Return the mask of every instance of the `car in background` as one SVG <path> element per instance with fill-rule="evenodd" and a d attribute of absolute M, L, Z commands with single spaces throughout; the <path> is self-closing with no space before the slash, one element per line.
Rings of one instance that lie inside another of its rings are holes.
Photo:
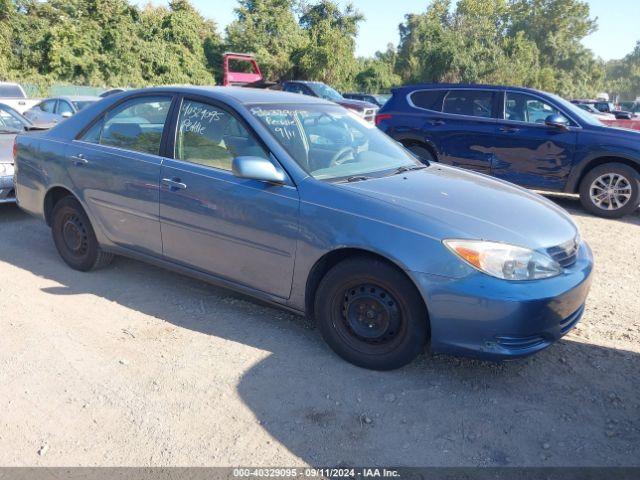
<path fill-rule="evenodd" d="M 99 96 L 101 98 L 105 98 L 109 96 L 113 95 L 127 91 L 126 89 L 122 88 L 113 88 L 100 93 Z"/>
<path fill-rule="evenodd" d="M 607 120 L 612 121 L 617 119 L 614 114 L 598 111 L 593 105 L 589 104 L 580 103 L 576 103 L 575 105 L 593 115 L 600 120 Z"/>
<path fill-rule="evenodd" d="M 633 118 L 632 112 L 628 111 L 621 110 L 615 106 L 615 104 L 609 101 L 601 100 L 572 100 L 571 103 L 578 104 L 586 105 L 590 105 L 600 112 L 614 115 L 616 119 L 624 120 L 628 120 Z"/>
<path fill-rule="evenodd" d="M 348 99 L 342 96 L 338 91 L 327 85 L 321 82 L 309 81 L 285 81 L 279 86 L 284 92 L 296 93 L 319 98 L 331 101 L 357 113 L 367 121 L 374 123 L 375 116 L 379 109 L 377 105 L 369 102 L 358 100 Z"/>
<path fill-rule="evenodd" d="M 39 99 L 29 99 L 24 89 L 19 84 L 11 82 L 0 82 L 0 104 L 7 105 L 21 114 L 38 103 Z"/>
<path fill-rule="evenodd" d="M 46 122 L 53 123 L 58 123 L 74 115 L 78 112 L 101 99 L 99 96 L 63 96 L 59 97 L 54 97 L 45 99 L 30 109 L 24 112 L 25 117 L 32 121 Z"/>
<path fill-rule="evenodd" d="M 364 101 L 381 107 L 386 103 L 391 96 L 390 94 L 374 94 L 351 92 L 341 94 L 344 98 L 348 99 Z"/>
<path fill-rule="evenodd" d="M 13 151 L 14 141 L 17 134 L 33 130 L 46 129 L 52 125 L 34 124 L 10 106 L 4 104 L 0 104 L 0 204 L 15 202 L 15 194 L 13 178 L 14 174 L 14 162 Z"/>
<path fill-rule="evenodd" d="M 581 318 L 591 281 L 592 255 L 570 216 L 547 199 L 513 185 L 436 163 L 423 166 L 414 156 L 359 116 L 328 100 L 261 89 L 226 87 L 166 87 L 135 91 L 102 100 L 41 136 L 18 135 L 16 150 L 16 189 L 19 206 L 49 224 L 58 253 L 71 268 L 84 271 L 107 265 L 115 254 L 132 256 L 233 289 L 315 319 L 327 343 L 344 359 L 365 368 L 385 370 L 403 366 L 420 354 L 430 340 L 433 351 L 473 355 L 489 359 L 507 359 L 537 353 L 570 331 Z"/>
<path fill-rule="evenodd" d="M 393 90 L 393 96 L 379 112 L 376 121 L 380 129 L 401 143 L 427 162 L 435 161 L 473 170 L 533 189 L 579 194 L 582 205 L 591 213 L 608 218 L 621 217 L 636 210 L 640 202 L 640 132 L 605 126 L 592 115 L 558 96 L 526 88 L 485 85 L 430 84 L 401 87 Z"/>

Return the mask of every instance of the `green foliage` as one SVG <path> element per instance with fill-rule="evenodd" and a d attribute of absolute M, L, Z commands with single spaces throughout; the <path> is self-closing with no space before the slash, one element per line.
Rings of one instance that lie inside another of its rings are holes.
<path fill-rule="evenodd" d="M 638 41 L 633 51 L 621 60 L 613 60 L 607 63 L 606 68 L 606 82 L 607 90 L 621 97 L 621 99 L 630 101 L 635 100 L 640 96 L 640 41 Z"/>
<path fill-rule="evenodd" d="M 397 71 L 406 82 L 434 82 L 438 81 L 503 84 L 529 86 L 557 92 L 566 96 L 593 95 L 601 87 L 604 73 L 604 66 L 581 44 L 581 40 L 595 29 L 595 20 L 590 19 L 588 3 L 578 0 L 460 0 L 452 10 L 451 0 L 434 0 L 425 13 L 407 15 L 405 21 L 400 27 L 400 41 L 397 65 Z"/>
<path fill-rule="evenodd" d="M 307 42 L 294 14 L 294 0 L 239 0 L 239 6 L 236 10 L 237 19 L 227 27 L 227 48 L 231 51 L 253 53 L 256 57 L 263 73 L 268 78 L 282 78 L 291 76 L 293 68 L 291 57 L 293 52 L 304 48 Z"/>
<path fill-rule="evenodd" d="M 330 84 L 337 88 L 348 88 L 357 73 L 357 64 L 354 57 L 355 41 L 358 31 L 358 24 L 365 18 L 350 4 L 342 11 L 338 4 L 331 0 L 321 0 L 317 3 L 304 7 L 300 21 L 300 25 L 307 38 L 306 44 L 293 53 L 292 58 L 297 76 L 301 78 L 310 78 Z"/>
<path fill-rule="evenodd" d="M 0 78 L 28 83 L 34 91 L 45 92 L 52 83 L 79 84 L 87 86 L 142 86 L 164 84 L 212 84 L 221 79 L 222 52 L 229 50 L 255 54 L 267 79 L 274 80 L 293 78 L 323 81 L 339 89 L 381 92 L 405 82 L 454 82 L 487 83 L 530 86 L 572 97 L 592 96 L 606 88 L 631 100 L 640 93 L 640 41 L 634 51 L 623 59 L 604 63 L 582 45 L 581 40 L 597 28 L 585 0 L 432 0 L 424 12 L 407 14 L 399 28 L 400 42 L 369 58 L 355 58 L 356 35 L 364 17 L 351 5 L 342 8 L 336 0 L 237 0 L 236 19 L 226 28 L 224 40 L 219 34 L 214 21 L 205 19 L 187 0 L 170 0 L 168 7 L 152 6 L 138 7 L 125 0 L 0 0 Z"/>
<path fill-rule="evenodd" d="M 213 84 L 214 80 L 204 47 L 222 44 L 214 23 L 206 20 L 185 0 L 174 0 L 165 8 L 148 6 L 142 9 L 132 6 L 125 0 L 50 0 L 43 2 L 35 0 L 1 0 L 0 13 L 0 31 L 7 33 L 0 37 L 0 51 L 8 52 L 5 63 L 0 62 L 0 75 L 5 78 L 30 81 L 34 83 L 71 82 L 94 86 L 141 86 L 170 83 Z"/>

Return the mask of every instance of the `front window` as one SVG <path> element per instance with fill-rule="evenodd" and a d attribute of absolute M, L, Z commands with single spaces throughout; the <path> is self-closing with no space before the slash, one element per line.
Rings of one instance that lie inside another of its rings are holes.
<path fill-rule="evenodd" d="M 59 101 L 58 104 L 58 114 L 62 115 L 65 114 L 69 114 L 73 115 L 74 112 L 70 104 L 66 101 Z"/>
<path fill-rule="evenodd" d="M 309 83 L 308 85 L 315 94 L 319 97 L 332 101 L 339 101 L 345 99 L 339 92 L 325 84 L 321 83 Z"/>
<path fill-rule="evenodd" d="M 539 124 L 545 124 L 546 119 L 552 115 L 559 115 L 564 116 L 558 109 L 543 101 L 537 97 L 521 93 L 507 92 L 505 99 L 505 119 L 515 121 Z"/>
<path fill-rule="evenodd" d="M 175 158 L 192 163 L 224 170 L 231 170 L 233 159 L 238 156 L 257 156 L 265 158 L 269 158 L 267 153 L 239 120 L 225 109 L 209 104 L 189 100 L 185 100 L 182 104 L 178 120 L 175 149 Z"/>
<path fill-rule="evenodd" d="M 322 180 L 363 179 L 376 176 L 381 176 L 402 168 L 420 168 L 420 163 L 402 147 L 371 124 L 357 115 L 338 106 L 324 105 L 259 105 L 251 108 L 252 113 L 270 132 L 304 170 L 315 178 Z"/>

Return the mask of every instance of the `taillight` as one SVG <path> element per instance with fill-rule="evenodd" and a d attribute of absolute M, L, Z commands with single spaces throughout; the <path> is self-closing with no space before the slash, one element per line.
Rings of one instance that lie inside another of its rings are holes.
<path fill-rule="evenodd" d="M 17 158 L 18 147 L 17 140 L 17 136 L 14 140 L 12 152 L 13 157 L 14 161 L 14 163 Z"/>
<path fill-rule="evenodd" d="M 375 118 L 375 125 L 378 126 L 382 121 L 386 120 L 390 120 L 392 117 L 392 115 L 390 114 L 377 114 Z"/>

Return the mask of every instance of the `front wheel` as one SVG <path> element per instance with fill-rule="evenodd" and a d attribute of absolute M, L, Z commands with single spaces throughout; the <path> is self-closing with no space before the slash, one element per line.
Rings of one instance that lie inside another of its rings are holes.
<path fill-rule="evenodd" d="M 579 191 L 581 203 L 586 210 L 598 216 L 609 218 L 618 218 L 631 213 L 637 208 L 640 202 L 640 178 L 637 171 L 627 165 L 619 163 L 608 163 L 597 167 L 588 172 L 581 182 Z"/>
<path fill-rule="evenodd" d="M 421 298 L 412 282 L 398 269 L 380 260 L 366 257 L 357 257 L 342 262 L 332 268 L 321 281 L 315 299 L 315 311 L 319 329 L 328 345 L 340 356 L 351 363 L 365 368 L 377 370 L 389 370 L 402 367 L 416 358 L 423 350 L 428 337 L 428 322 L 427 313 Z"/>

